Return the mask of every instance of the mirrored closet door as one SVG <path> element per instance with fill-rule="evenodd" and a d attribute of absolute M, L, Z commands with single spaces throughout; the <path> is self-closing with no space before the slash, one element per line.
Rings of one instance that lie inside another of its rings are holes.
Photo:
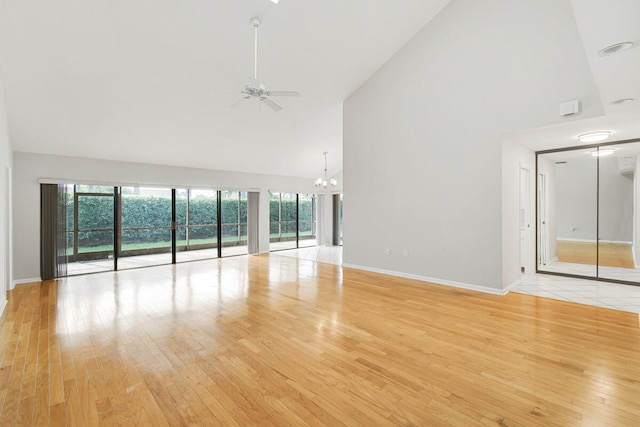
<path fill-rule="evenodd" d="M 537 152 L 537 215 L 538 244 L 537 251 L 538 271 L 559 274 L 625 282 L 640 284 L 639 254 L 638 246 L 640 242 L 640 183 L 636 181 L 640 155 L 640 141 L 541 152 Z"/>

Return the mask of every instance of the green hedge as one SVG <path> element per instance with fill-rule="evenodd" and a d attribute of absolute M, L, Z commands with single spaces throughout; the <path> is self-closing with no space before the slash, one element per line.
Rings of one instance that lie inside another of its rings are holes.
<path fill-rule="evenodd" d="M 170 228 L 150 228 L 154 227 L 171 227 L 171 199 L 167 197 L 130 195 L 122 195 L 122 244 L 138 242 L 154 243 L 171 241 Z M 203 196 L 196 196 L 189 200 L 189 215 L 190 225 L 195 226 L 190 228 L 190 239 L 208 239 L 216 237 L 217 209 L 217 200 Z M 78 210 L 79 230 L 103 228 L 113 228 L 113 198 L 100 196 L 80 196 Z M 238 235 L 238 216 L 241 223 L 247 223 L 247 200 L 241 200 L 238 213 L 238 199 L 222 199 L 223 238 L 230 238 Z M 111 231 L 79 231 L 78 238 L 79 247 L 93 247 L 113 244 Z M 300 232 L 309 232 L 312 228 L 312 206 L 310 200 L 300 200 Z M 178 238 L 184 238 L 185 232 L 183 227 L 187 221 L 187 198 L 176 198 L 176 217 L 179 225 Z M 282 200 L 282 221 L 292 221 L 293 230 L 283 226 L 283 232 L 295 231 L 295 215 L 296 205 L 295 200 Z M 67 230 L 73 230 L 74 199 L 70 194 L 67 210 Z M 271 199 L 270 204 L 271 221 L 278 221 L 278 200 Z M 246 236 L 246 225 L 241 225 L 240 235 Z M 72 234 L 69 233 L 69 247 L 73 247 Z M 132 228 L 143 228 L 140 230 L 126 230 Z"/>

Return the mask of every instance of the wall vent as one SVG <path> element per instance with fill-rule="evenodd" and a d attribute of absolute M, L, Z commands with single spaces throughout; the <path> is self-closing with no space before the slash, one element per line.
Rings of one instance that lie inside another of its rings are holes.
<path fill-rule="evenodd" d="M 560 116 L 564 117 L 568 117 L 576 115 L 580 113 L 580 104 L 579 100 L 568 101 L 570 102 L 561 103 L 560 106 Z"/>

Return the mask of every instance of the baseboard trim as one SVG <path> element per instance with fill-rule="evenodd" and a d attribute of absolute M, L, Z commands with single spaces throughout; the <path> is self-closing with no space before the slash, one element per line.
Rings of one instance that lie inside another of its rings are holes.
<path fill-rule="evenodd" d="M 7 305 L 7 301 L 6 298 L 1 301 L 0 302 L 0 315 L 2 315 Z"/>
<path fill-rule="evenodd" d="M 399 277 L 448 286 L 470 290 L 496 295 L 505 296 L 508 292 L 508 290 L 491 288 L 483 286 L 448 280 L 400 272 L 389 270 L 374 268 L 352 264 L 343 263 L 343 267 L 351 268 L 365 271 Z M 512 285 L 506 289 L 510 289 Z"/>
<path fill-rule="evenodd" d="M 16 285 L 29 283 L 40 282 L 41 280 L 41 278 L 29 278 L 27 279 L 22 279 L 14 280 L 12 284 L 12 289 L 14 289 Z"/>
<path fill-rule="evenodd" d="M 502 295 L 505 295 L 512 291 L 513 287 L 514 288 L 521 284 L 521 279 L 519 279 L 515 281 L 502 290 Z"/>

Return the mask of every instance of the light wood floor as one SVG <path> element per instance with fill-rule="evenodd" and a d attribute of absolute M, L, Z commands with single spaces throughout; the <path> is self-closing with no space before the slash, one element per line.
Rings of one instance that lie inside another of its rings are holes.
<path fill-rule="evenodd" d="M 501 297 L 418 282 L 274 255 L 258 255 L 102 274 L 17 286 L 0 321 L 0 425 L 241 425 L 490 425 L 501 426 L 551 425 L 636 426 L 640 424 L 640 332 L 638 315 L 514 293 Z"/>
<path fill-rule="evenodd" d="M 595 265 L 597 260 L 598 264 L 602 266 L 634 269 L 635 265 L 633 257 L 632 248 L 631 244 L 607 243 L 600 243 L 598 248 L 595 243 L 585 242 L 563 241 L 557 241 L 558 261 L 564 262 Z"/>

